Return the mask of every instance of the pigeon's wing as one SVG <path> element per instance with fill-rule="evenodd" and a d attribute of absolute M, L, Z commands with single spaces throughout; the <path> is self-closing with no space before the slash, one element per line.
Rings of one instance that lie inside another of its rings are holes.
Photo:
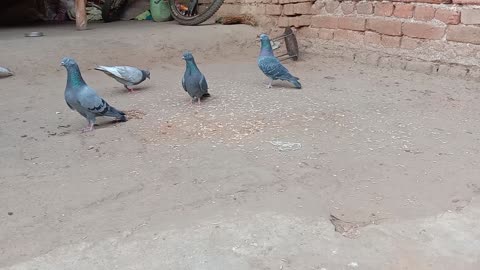
<path fill-rule="evenodd" d="M 202 91 L 206 93 L 207 91 L 208 93 L 208 85 L 206 79 L 203 75 L 202 73 L 201 78 L 199 84 L 200 84 L 200 88 Z"/>
<path fill-rule="evenodd" d="M 181 81 L 183 89 L 186 91 L 187 91 L 187 89 L 185 83 L 185 77 L 186 76 L 182 77 L 182 81 Z"/>
<path fill-rule="evenodd" d="M 74 109 L 68 102 L 67 100 L 66 102 L 67 106 L 72 110 L 74 110 Z"/>
<path fill-rule="evenodd" d="M 76 98 L 74 95 L 75 92 L 69 87 L 67 86 L 66 90 L 65 91 L 65 96 L 64 94 L 65 101 L 68 106 L 71 110 L 75 110 L 75 109 L 71 104 L 70 102 L 75 102 Z"/>
<path fill-rule="evenodd" d="M 87 89 L 86 89 L 80 93 L 78 97 L 78 101 L 83 108 L 89 112 L 94 114 L 98 116 L 101 116 L 106 114 L 109 108 L 109 106 L 107 102 L 97 95 L 94 90 L 87 87 Z"/>
<path fill-rule="evenodd" d="M 119 67 L 115 67 L 117 71 L 121 76 L 121 77 L 127 81 L 134 83 L 139 83 L 141 82 L 143 78 L 143 74 L 140 69 L 134 67 L 126 66 L 117 66 Z"/>
<path fill-rule="evenodd" d="M 98 67 L 94 69 L 102 71 L 108 75 L 114 78 L 119 79 L 124 83 L 123 81 L 131 83 L 138 83 L 142 81 L 143 76 L 142 71 L 138 69 L 133 67 L 125 66 L 115 66 L 111 67 L 103 66 L 98 66 Z"/>
<path fill-rule="evenodd" d="M 263 58 L 259 63 L 259 66 L 262 71 L 269 77 L 276 79 L 290 79 L 292 76 L 289 72 L 280 62 L 277 58 L 273 57 Z"/>

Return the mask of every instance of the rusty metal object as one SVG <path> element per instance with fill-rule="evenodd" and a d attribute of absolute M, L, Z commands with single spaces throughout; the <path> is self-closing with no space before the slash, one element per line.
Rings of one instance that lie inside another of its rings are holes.
<path fill-rule="evenodd" d="M 271 41 L 275 41 L 278 40 L 283 39 L 284 42 L 286 47 L 286 53 L 277 56 L 281 62 L 288 59 L 292 59 L 293 61 L 297 61 L 299 57 L 299 53 L 298 44 L 296 37 L 294 33 L 290 27 L 287 27 L 284 32 L 284 34 L 278 37 L 271 39 Z"/>

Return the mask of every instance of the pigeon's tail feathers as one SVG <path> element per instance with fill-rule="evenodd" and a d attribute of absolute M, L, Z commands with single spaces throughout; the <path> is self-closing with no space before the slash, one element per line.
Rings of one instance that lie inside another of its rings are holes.
<path fill-rule="evenodd" d="M 118 78 L 118 75 L 114 73 L 114 70 L 112 68 L 104 66 L 98 66 L 93 69 L 100 71 L 101 71 L 111 77 L 115 77 L 116 75 Z"/>
<path fill-rule="evenodd" d="M 126 122 L 127 121 L 126 114 L 123 112 L 107 104 L 107 109 L 104 115 L 107 116 L 114 117 L 118 119 L 118 120 L 122 122 Z"/>
<path fill-rule="evenodd" d="M 95 70 L 104 71 L 102 72 L 108 71 L 106 67 L 104 66 L 98 66 L 94 68 Z"/>
<path fill-rule="evenodd" d="M 202 97 L 203 98 L 210 97 L 211 96 L 210 93 L 206 92 L 208 93 L 203 94 Z"/>
<path fill-rule="evenodd" d="M 294 88 L 301 89 L 302 87 L 302 86 L 300 82 L 298 80 L 300 79 L 296 77 L 291 76 L 293 77 L 288 81 L 290 82 L 296 87 Z"/>

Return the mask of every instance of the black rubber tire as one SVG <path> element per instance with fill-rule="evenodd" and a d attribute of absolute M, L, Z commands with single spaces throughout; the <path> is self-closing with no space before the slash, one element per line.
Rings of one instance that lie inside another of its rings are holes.
<path fill-rule="evenodd" d="M 201 14 L 194 17 L 190 17 L 184 16 L 178 12 L 178 11 L 175 5 L 175 0 L 169 0 L 169 4 L 171 12 L 171 14 L 175 21 L 182 25 L 187 25 L 191 26 L 198 25 L 204 22 L 213 16 L 223 4 L 224 0 L 213 0 L 213 2 L 204 13 Z"/>
<path fill-rule="evenodd" d="M 121 2 L 118 8 L 114 10 L 112 10 L 112 4 L 116 1 L 114 0 L 105 0 L 104 4 L 102 7 L 102 17 L 103 21 L 107 23 L 119 20 L 119 19 L 122 14 L 127 3 L 127 0 L 120 0 Z"/>

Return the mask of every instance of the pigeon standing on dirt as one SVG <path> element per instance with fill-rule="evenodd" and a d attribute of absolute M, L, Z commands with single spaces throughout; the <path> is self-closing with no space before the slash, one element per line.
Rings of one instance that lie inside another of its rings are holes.
<path fill-rule="evenodd" d="M 267 88 L 271 88 L 273 80 L 281 80 L 288 81 L 293 84 L 296 88 L 301 89 L 302 87 L 300 83 L 298 78 L 290 74 L 290 73 L 280 62 L 274 55 L 273 52 L 269 37 L 265 34 L 260 35 L 261 46 L 261 50 L 259 55 L 257 61 L 259 67 L 262 71 L 270 80 L 269 85 L 268 83 Z"/>
<path fill-rule="evenodd" d="M 14 72 L 7 68 L 1 67 L 0 68 L 0 78 L 2 78 L 12 76 L 14 75 Z"/>
<path fill-rule="evenodd" d="M 129 66 L 111 66 L 113 67 L 105 66 L 99 66 L 94 69 L 103 72 L 109 76 L 113 78 L 119 82 L 124 85 L 124 86 L 129 92 L 133 92 L 133 89 L 128 87 L 129 86 L 137 85 L 147 79 L 150 79 L 150 72 L 147 70 L 142 70 L 138 68 Z"/>
<path fill-rule="evenodd" d="M 193 55 L 189 52 L 184 52 L 183 57 L 182 57 L 186 62 L 186 69 L 184 75 L 182 79 L 182 85 L 184 89 L 192 98 L 192 104 L 196 99 L 199 104 L 201 103 L 201 98 L 208 97 L 211 95 L 208 92 L 208 85 L 206 80 L 203 74 L 201 73 L 196 64 Z"/>
<path fill-rule="evenodd" d="M 65 67 L 67 71 L 67 82 L 65 92 L 65 100 L 70 109 L 75 110 L 87 119 L 88 123 L 87 127 L 81 131 L 85 132 L 93 131 L 96 117 L 103 116 L 113 117 L 123 122 L 127 121 L 125 113 L 116 109 L 108 104 L 105 100 L 98 96 L 94 90 L 87 85 L 83 79 L 79 67 L 73 58 L 63 58 L 61 64 L 61 65 Z"/>

